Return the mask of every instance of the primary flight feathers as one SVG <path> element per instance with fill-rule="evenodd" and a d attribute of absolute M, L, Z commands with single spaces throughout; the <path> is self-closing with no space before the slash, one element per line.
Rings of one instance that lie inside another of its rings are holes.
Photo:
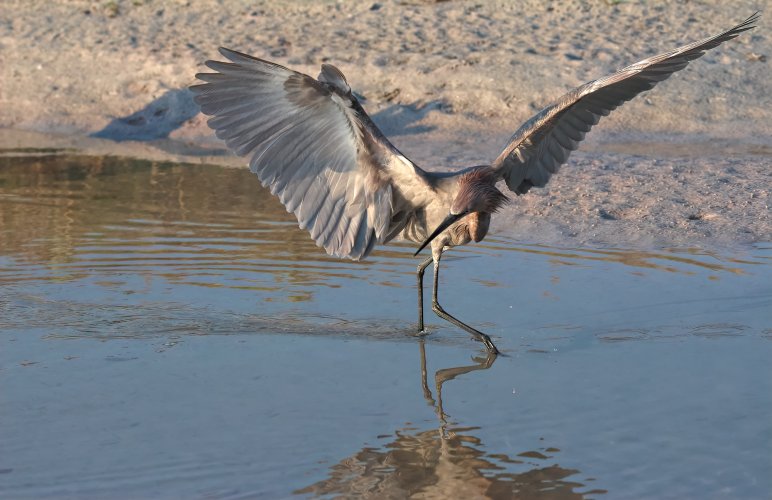
<path fill-rule="evenodd" d="M 686 67 L 689 62 L 702 56 L 706 52 L 752 28 L 759 16 L 757 12 L 738 25 L 719 34 L 640 61 L 624 68 L 611 75 L 589 82 L 570 91 L 532 117 L 515 132 L 506 148 L 493 163 L 493 168 L 499 170 L 510 190 L 523 195 L 531 187 L 543 187 L 569 156 L 599 119 L 640 93 L 650 89 L 676 72 Z"/>

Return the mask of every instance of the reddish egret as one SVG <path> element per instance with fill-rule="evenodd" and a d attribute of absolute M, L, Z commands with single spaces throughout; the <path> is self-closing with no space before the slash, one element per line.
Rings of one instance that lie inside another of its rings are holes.
<path fill-rule="evenodd" d="M 438 302 L 439 265 L 444 250 L 484 239 L 492 216 L 508 199 L 497 187 L 499 180 L 519 196 L 533 187 L 543 187 L 601 117 L 680 70 L 709 50 L 753 27 L 759 17 L 758 12 L 734 27 L 711 37 L 641 61 L 573 89 L 526 121 L 514 134 L 503 151 L 490 165 L 476 166 L 453 172 L 426 172 L 402 155 L 373 123 L 352 92 L 341 70 L 324 63 L 317 79 L 264 60 L 223 48 L 219 52 L 231 62 L 207 61 L 205 65 L 217 72 L 196 74 L 204 83 L 190 87 L 203 113 L 212 116 L 207 122 L 236 154 L 249 157 L 249 165 L 264 186 L 268 187 L 328 254 L 358 260 L 365 258 L 377 244 L 387 243 L 397 236 L 421 244 L 416 254 L 431 244 L 431 256 L 418 266 L 418 331 L 423 332 L 423 274 L 429 263 L 434 263 L 432 308 L 437 315 L 470 333 L 493 353 L 498 352 L 490 337 L 448 314 Z"/>

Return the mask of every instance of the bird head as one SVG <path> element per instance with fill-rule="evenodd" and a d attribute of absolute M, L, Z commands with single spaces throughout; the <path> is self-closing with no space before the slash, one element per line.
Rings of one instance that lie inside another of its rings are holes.
<path fill-rule="evenodd" d="M 457 193 L 453 201 L 448 215 L 423 243 L 414 255 L 418 254 L 433 240 L 450 226 L 470 213 L 478 212 L 491 214 L 497 212 L 509 199 L 495 186 L 497 178 L 493 171 L 486 167 L 480 167 L 463 174 L 459 177 Z"/>
<path fill-rule="evenodd" d="M 497 177 L 491 169 L 486 167 L 479 167 L 460 176 L 458 186 L 458 190 L 450 209 L 450 214 L 464 215 L 475 212 L 486 213 L 495 213 L 509 200 L 501 191 L 496 188 Z"/>

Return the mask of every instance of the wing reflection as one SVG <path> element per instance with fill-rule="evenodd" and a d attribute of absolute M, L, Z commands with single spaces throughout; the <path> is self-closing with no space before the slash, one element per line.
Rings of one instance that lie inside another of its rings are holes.
<path fill-rule="evenodd" d="M 380 448 L 367 447 L 331 467 L 328 478 L 296 491 L 297 494 L 330 495 L 340 498 L 489 498 L 579 499 L 589 495 L 603 494 L 605 490 L 577 491 L 587 486 L 579 482 L 566 479 L 580 472 L 550 463 L 556 448 L 546 448 L 539 451 L 527 450 L 512 459 L 504 454 L 492 452 L 474 433 L 480 427 L 461 427 L 450 421 L 443 408 L 442 387 L 444 383 L 470 372 L 489 369 L 496 359 L 495 355 L 474 359 L 474 364 L 438 370 L 435 374 L 436 401 L 428 384 L 425 347 L 422 341 L 420 347 L 422 386 L 425 399 L 436 411 L 439 421 L 439 429 L 417 431 L 413 428 L 398 429 L 394 433 L 394 439 Z"/>

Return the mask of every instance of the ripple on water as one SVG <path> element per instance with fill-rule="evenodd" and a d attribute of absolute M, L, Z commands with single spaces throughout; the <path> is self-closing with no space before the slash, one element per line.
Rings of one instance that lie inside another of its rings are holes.
<path fill-rule="evenodd" d="M 638 497 L 700 493 L 759 491 L 768 454 L 758 436 L 768 431 L 767 364 L 763 349 L 771 338 L 770 245 L 724 253 L 686 247 L 648 251 L 611 248 L 561 248 L 517 242 L 505 234 L 491 235 L 484 243 L 451 252 L 444 267 L 443 302 L 492 334 L 509 356 L 485 359 L 463 332 L 432 322 L 442 334 L 426 337 L 432 355 L 428 369 L 423 343 L 414 341 L 415 263 L 412 245 L 388 245 L 362 264 L 326 256 L 246 169 L 68 156 L 14 158 L 0 155 L 0 331 L 9 361 L 0 367 L 14 392 L 1 428 L 8 453 L 0 457 L 0 490 L 13 497 L 130 495 L 144 498 L 168 490 L 190 497 L 389 494 L 393 495 L 594 498 L 608 490 L 611 495 Z M 443 394 L 442 384 L 458 377 Z"/>
<path fill-rule="evenodd" d="M 14 292 L 13 300 L 0 300 L 4 314 L 0 324 L 11 327 L 58 325 L 52 337 L 142 337 L 184 332 L 193 335 L 282 332 L 320 334 L 327 332 L 376 338 L 403 338 L 411 329 L 402 306 L 395 315 L 367 315 L 380 308 L 388 312 L 388 302 L 414 293 L 412 245 L 396 243 L 381 248 L 366 262 L 354 262 L 326 256 L 268 191 L 262 188 L 248 169 L 162 163 L 103 157 L 56 156 L 0 156 L 0 235 L 0 285 Z M 696 248 L 675 248 L 656 251 L 585 248 L 558 248 L 521 243 L 501 234 L 491 236 L 482 244 L 455 250 L 446 261 L 461 263 L 445 267 L 503 295 L 510 292 L 515 276 L 536 272 L 518 263 L 531 257 L 551 269 L 551 283 L 556 284 L 573 269 L 591 269 L 596 266 L 622 266 L 635 276 L 662 272 L 717 280 L 769 270 L 770 249 L 760 245 L 751 256 L 727 256 Z M 601 342 L 673 338 L 682 334 L 710 338 L 746 333 L 744 325 L 697 324 L 685 329 L 667 325 L 609 328 L 591 333 Z M 327 300 L 353 304 L 330 313 L 320 302 L 324 291 L 345 288 L 346 293 Z M 545 289 L 542 298 L 558 302 L 559 293 Z M 486 262 L 467 267 L 466 261 L 486 255 Z M 503 269 L 485 278 L 482 274 L 492 267 Z M 498 323 L 487 321 L 484 326 L 496 329 Z M 361 295 L 358 283 L 367 290 Z"/>

